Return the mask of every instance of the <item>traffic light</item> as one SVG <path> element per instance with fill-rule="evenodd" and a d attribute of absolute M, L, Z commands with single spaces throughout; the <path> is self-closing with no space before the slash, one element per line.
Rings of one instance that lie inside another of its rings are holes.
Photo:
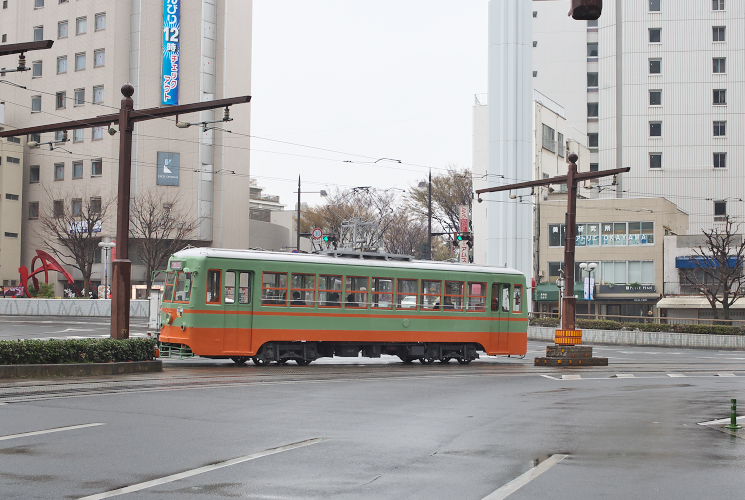
<path fill-rule="evenodd" d="M 572 0 L 572 6 L 570 12 L 571 17 L 576 20 L 598 20 L 602 11 L 602 0 Z"/>
<path fill-rule="evenodd" d="M 459 246 L 461 242 L 465 241 L 469 247 L 472 247 L 473 241 L 472 234 L 469 232 L 465 232 L 463 233 L 456 233 L 455 238 L 453 242 L 454 246 Z"/>
<path fill-rule="evenodd" d="M 333 245 L 335 250 L 338 247 L 336 235 L 332 234 L 324 234 L 322 240 L 323 238 L 323 242 L 327 244 L 327 247 L 331 245 Z"/>

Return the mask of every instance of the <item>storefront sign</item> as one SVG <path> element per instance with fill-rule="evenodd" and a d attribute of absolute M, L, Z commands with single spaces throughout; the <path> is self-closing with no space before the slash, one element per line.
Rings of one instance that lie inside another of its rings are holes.
<path fill-rule="evenodd" d="M 601 294 L 627 294 L 650 293 L 656 293 L 656 285 L 640 285 L 618 284 L 615 285 L 600 285 L 598 291 Z"/>
<path fill-rule="evenodd" d="M 180 58 L 180 26 L 181 22 L 180 15 L 180 0 L 163 0 L 163 49 L 162 72 L 162 105 L 177 105 L 179 101 L 179 80 Z"/>
<path fill-rule="evenodd" d="M 174 152 L 157 152 L 156 184 L 164 186 L 179 186 L 180 180 L 180 153 Z"/>

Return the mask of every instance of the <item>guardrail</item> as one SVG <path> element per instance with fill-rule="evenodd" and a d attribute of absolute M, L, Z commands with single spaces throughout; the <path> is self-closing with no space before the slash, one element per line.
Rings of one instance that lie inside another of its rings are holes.
<path fill-rule="evenodd" d="M 673 318 L 657 316 L 636 316 L 596 314 L 576 314 L 576 319 L 601 320 L 607 320 L 628 323 L 649 323 L 679 325 L 725 325 L 745 327 L 745 319 L 729 319 L 729 320 L 709 318 Z M 529 318 L 548 318 L 559 319 L 559 315 L 555 313 L 551 313 L 531 312 Z"/>

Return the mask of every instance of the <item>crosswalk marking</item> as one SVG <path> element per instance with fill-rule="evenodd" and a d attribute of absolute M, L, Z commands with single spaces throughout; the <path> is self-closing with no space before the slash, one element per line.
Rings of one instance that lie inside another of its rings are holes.
<path fill-rule="evenodd" d="M 717 373 L 716 376 L 723 377 L 733 377 L 737 376 L 733 373 L 725 372 L 721 373 Z"/>
<path fill-rule="evenodd" d="M 679 378 L 686 377 L 686 375 L 685 374 L 677 373 L 668 373 L 667 376 L 673 378 Z"/>
<path fill-rule="evenodd" d="M 581 375 L 562 375 L 561 378 L 563 380 L 579 380 L 582 378 Z"/>
<path fill-rule="evenodd" d="M 635 378 L 635 376 L 634 374 L 626 373 L 620 373 L 615 375 L 616 378 Z"/>

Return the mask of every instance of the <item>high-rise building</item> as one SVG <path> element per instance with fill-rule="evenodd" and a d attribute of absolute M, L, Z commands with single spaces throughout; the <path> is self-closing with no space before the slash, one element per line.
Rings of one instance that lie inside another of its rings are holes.
<path fill-rule="evenodd" d="M 6 74 L 5 79 L 26 88 L 4 85 L 5 120 L 9 127 L 20 128 L 113 113 L 119 108 L 123 83 L 133 84 L 135 109 L 188 103 L 250 94 L 252 1 L 248 0 L 159 0 L 105 1 L 83 0 L 8 0 L 0 11 L 0 37 L 7 43 L 46 39 L 55 40 L 52 49 L 27 53 L 29 72 Z M 222 109 L 136 123 L 134 135 L 131 190 L 134 200 L 152 190 L 165 199 L 175 195 L 191 217 L 199 220 L 195 243 L 222 247 L 249 248 L 249 140 L 250 104 L 230 107 L 230 122 L 200 125 L 224 118 Z M 36 248 L 44 248 L 47 236 L 32 212 L 51 213 L 55 203 L 72 204 L 88 199 L 104 205 L 114 200 L 117 190 L 119 139 L 116 126 L 72 130 L 27 139 L 42 145 L 37 148 L 27 148 L 24 163 L 22 261 L 28 263 Z M 115 203 L 100 230 L 103 238 L 115 237 Z M 133 281 L 143 277 L 134 260 Z"/>
<path fill-rule="evenodd" d="M 741 221 L 745 213 L 742 185 L 745 174 L 745 145 L 742 141 L 745 109 L 745 68 L 741 54 L 745 48 L 745 2 L 733 0 L 606 0 L 601 18 L 596 22 L 580 22 L 565 18 L 565 2 L 534 1 L 534 87 L 558 100 L 568 109 L 568 120 L 576 128 L 586 127 L 593 169 L 631 167 L 631 172 L 620 176 L 616 188 L 602 190 L 600 197 L 665 197 L 689 214 L 689 233 L 696 233 L 714 226 L 729 216 Z M 562 66 L 567 78 L 558 78 Z"/>
<path fill-rule="evenodd" d="M 4 287 L 17 285 L 19 280 L 18 268 L 20 264 L 21 242 L 21 221 L 23 162 L 23 140 L 18 138 L 0 139 L 0 282 Z M 4 130 L 4 113 L 5 105 L 0 101 L 0 130 Z M 39 208 L 32 205 L 31 210 Z"/>

